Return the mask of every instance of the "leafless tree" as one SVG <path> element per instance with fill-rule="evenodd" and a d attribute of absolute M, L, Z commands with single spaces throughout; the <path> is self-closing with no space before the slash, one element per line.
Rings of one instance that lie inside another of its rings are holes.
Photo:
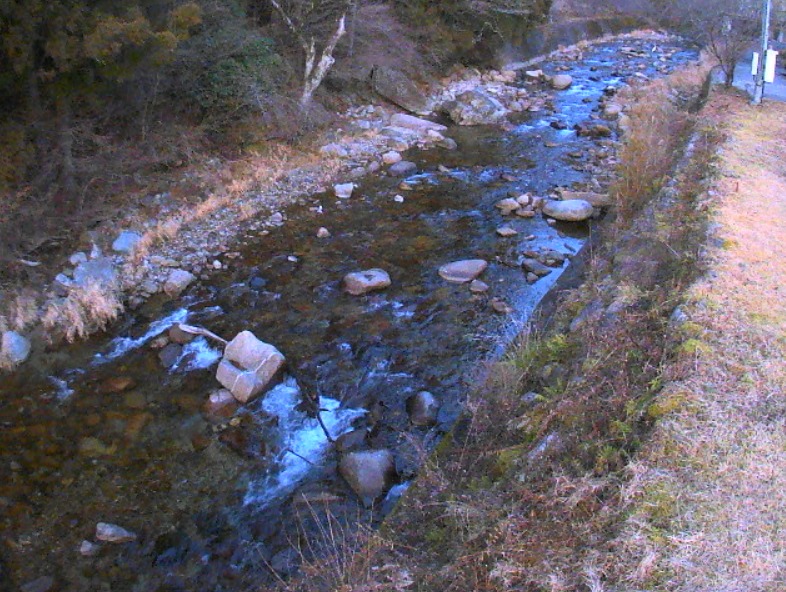
<path fill-rule="evenodd" d="M 351 0 L 270 0 L 270 4 L 280 16 L 299 44 L 304 54 L 303 88 L 300 100 L 302 106 L 306 106 L 312 101 L 313 95 L 324 79 L 335 62 L 333 55 L 338 44 L 346 32 L 346 22 Z M 321 51 L 318 48 L 320 38 L 324 40 Z"/>

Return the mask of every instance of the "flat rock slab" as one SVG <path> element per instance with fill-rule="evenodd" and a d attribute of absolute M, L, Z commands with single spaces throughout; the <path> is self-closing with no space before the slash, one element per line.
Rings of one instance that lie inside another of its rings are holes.
<path fill-rule="evenodd" d="M 447 281 L 454 283 L 467 283 L 473 281 L 483 273 L 488 266 L 488 262 L 480 259 L 466 260 L 458 261 L 444 265 L 439 268 L 439 275 Z"/>
<path fill-rule="evenodd" d="M 363 295 L 370 292 L 384 289 L 391 285 L 391 279 L 388 273 L 381 269 L 376 268 L 363 271 L 349 273 L 345 276 L 343 281 L 345 291 L 352 295 L 356 296 Z"/>
<path fill-rule="evenodd" d="M 391 124 L 394 126 L 406 128 L 425 133 L 430 130 L 441 132 L 447 131 L 447 127 L 441 124 L 407 114 L 397 113 L 391 117 Z"/>
<path fill-rule="evenodd" d="M 543 214 L 558 220 L 563 221 L 575 222 L 587 220 L 592 216 L 594 212 L 592 204 L 584 200 L 573 199 L 575 200 L 551 201 L 546 202 L 543 207 Z"/>

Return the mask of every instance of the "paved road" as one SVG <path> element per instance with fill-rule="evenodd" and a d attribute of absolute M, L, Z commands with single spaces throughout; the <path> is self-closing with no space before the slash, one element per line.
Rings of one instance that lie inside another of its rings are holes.
<path fill-rule="evenodd" d="M 764 95 L 764 100 L 775 100 L 786 102 L 786 70 L 783 69 L 786 64 L 786 52 L 782 52 L 778 57 L 775 82 L 771 84 L 765 84 Z M 735 70 L 735 82 L 734 86 L 749 93 L 752 97 L 754 88 L 754 79 L 751 73 L 752 52 L 749 52 L 738 65 Z"/>

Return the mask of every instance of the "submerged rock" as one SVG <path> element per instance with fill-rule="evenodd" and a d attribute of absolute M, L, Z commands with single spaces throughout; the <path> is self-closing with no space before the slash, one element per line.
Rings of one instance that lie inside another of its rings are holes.
<path fill-rule="evenodd" d="M 243 331 L 227 344 L 223 358 L 218 366 L 216 378 L 240 402 L 245 404 L 257 397 L 272 386 L 281 374 L 285 365 L 285 358 L 277 348 L 260 340 L 250 331 Z"/>
<path fill-rule="evenodd" d="M 369 292 L 384 289 L 391 285 L 391 280 L 389 275 L 386 271 L 376 268 L 368 270 L 350 273 L 345 276 L 343 280 L 345 291 L 352 295 L 356 296 L 363 295 Z"/>
<path fill-rule="evenodd" d="M 395 480 L 396 474 L 394 457 L 391 451 L 386 449 L 351 452 L 343 456 L 339 463 L 339 472 L 366 507 L 370 506 L 389 489 Z"/>
<path fill-rule="evenodd" d="M 488 266 L 488 262 L 479 258 L 474 260 L 464 260 L 451 263 L 442 266 L 439 270 L 439 275 L 447 281 L 454 283 L 467 283 L 472 281 L 482 274 Z"/>
<path fill-rule="evenodd" d="M 410 419 L 413 424 L 417 426 L 428 426 L 436 424 L 440 406 L 439 402 L 433 394 L 427 391 L 421 391 L 409 398 L 406 404 Z"/>
<path fill-rule="evenodd" d="M 117 525 L 109 523 L 99 522 L 96 526 L 95 538 L 101 541 L 116 543 L 121 543 L 133 541 L 137 539 L 137 535 L 136 534 Z"/>
<path fill-rule="evenodd" d="M 593 206 L 589 202 L 582 200 L 565 200 L 563 201 L 548 201 L 543 206 L 543 213 L 557 220 L 577 222 L 589 219 L 594 214 Z"/>

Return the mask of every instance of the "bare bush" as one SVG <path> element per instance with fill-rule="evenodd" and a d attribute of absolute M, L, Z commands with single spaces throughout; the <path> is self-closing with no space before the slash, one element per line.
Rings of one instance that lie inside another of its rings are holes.
<path fill-rule="evenodd" d="M 44 328 L 64 337 L 69 342 L 88 336 L 92 331 L 104 329 L 110 322 L 114 321 L 123 309 L 123 305 L 120 299 L 119 291 L 115 285 L 105 285 L 94 282 L 88 282 L 85 286 L 73 289 L 66 298 L 49 304 L 43 315 L 42 322 Z"/>

